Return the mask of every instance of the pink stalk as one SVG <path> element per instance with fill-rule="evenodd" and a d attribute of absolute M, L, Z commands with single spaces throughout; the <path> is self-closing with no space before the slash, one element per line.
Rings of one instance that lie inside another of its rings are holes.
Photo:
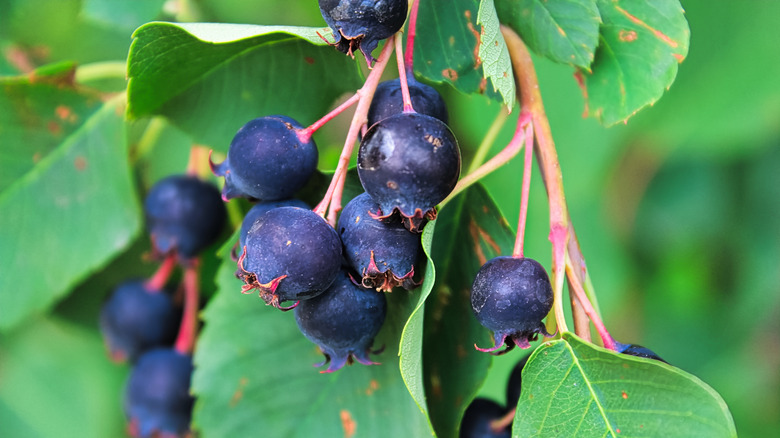
<path fill-rule="evenodd" d="M 416 34 L 416 27 L 419 5 L 419 0 L 413 0 L 410 11 L 407 40 L 405 52 L 405 66 L 409 74 L 413 74 L 413 63 L 414 45 Z"/>
<path fill-rule="evenodd" d="M 304 143 L 309 141 L 313 133 L 354 104 L 359 101 L 360 97 L 359 93 L 356 93 L 336 108 L 308 127 L 297 131 L 297 134 L 300 141 Z"/>
<path fill-rule="evenodd" d="M 171 252 L 166 256 L 153 276 L 145 282 L 145 288 L 151 292 L 158 292 L 163 290 L 172 272 L 176 265 L 177 259 L 175 252 Z"/>
<path fill-rule="evenodd" d="M 189 266 L 185 268 L 183 280 L 184 294 L 184 307 L 182 319 L 178 335 L 174 345 L 175 350 L 183 354 L 190 354 L 192 353 L 197 335 L 197 327 L 198 323 L 197 319 L 199 303 L 199 267 L 200 263 L 199 259 L 194 259 Z"/>
<path fill-rule="evenodd" d="M 529 123 L 525 130 L 525 147 L 524 168 L 520 208 L 515 245 L 513 251 L 513 257 L 522 258 L 523 254 L 525 229 L 526 225 L 532 166 L 533 154 L 533 125 Z"/>
<path fill-rule="evenodd" d="M 402 50 L 401 39 L 397 37 L 395 42 L 396 46 L 396 52 L 400 83 L 403 101 L 403 112 L 414 112 L 408 87 L 407 76 L 407 71 L 404 67 L 404 62 Z"/>
<path fill-rule="evenodd" d="M 615 342 L 606 328 L 603 322 L 593 307 L 585 292 L 578 276 L 574 270 L 575 268 L 567 256 L 566 265 L 566 271 L 569 282 L 572 287 L 571 290 L 589 318 L 593 323 L 595 328 L 602 340 L 604 347 L 611 350 L 616 350 Z"/>

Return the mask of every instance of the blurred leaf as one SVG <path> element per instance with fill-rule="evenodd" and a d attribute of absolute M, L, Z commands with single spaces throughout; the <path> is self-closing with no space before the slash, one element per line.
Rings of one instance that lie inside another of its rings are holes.
<path fill-rule="evenodd" d="M 424 364 L 426 391 L 431 419 L 438 435 L 444 437 L 456 436 L 462 415 L 482 384 L 493 357 L 474 348 L 475 343 L 483 347 L 491 346 L 491 333 L 475 319 L 471 306 L 470 296 L 471 286 L 478 270 L 488 260 L 497 256 L 511 254 L 514 242 L 514 234 L 492 200 L 481 185 L 476 185 L 447 204 L 440 212 L 433 244 L 433 257 L 438 273 L 431 299 L 426 303 Z"/>
<path fill-rule="evenodd" d="M 41 311 L 63 296 L 78 282 L 100 267 L 129 244 L 141 227 L 139 208 L 128 167 L 124 123 L 122 118 L 123 102 L 121 97 L 107 103 L 67 136 L 61 138 L 55 149 L 0 194 L 0 251 L 0 264 L 5 272 L 0 277 L 0 329 L 8 329 L 29 315 Z"/>
<path fill-rule="evenodd" d="M 524 368 L 522 390 L 513 427 L 513 437 L 552 436 L 581 437 L 601 436 L 700 437 L 736 437 L 736 430 L 729 410 L 722 398 L 710 387 L 694 376 L 661 362 L 618 354 L 585 342 L 570 333 L 564 333 L 562 339 L 542 344 L 533 354 Z"/>
<path fill-rule="evenodd" d="M 264 436 L 367 436 L 374 437 L 423 436 L 432 435 L 426 419 L 410 396 L 400 375 L 396 357 L 400 331 L 418 300 L 418 291 L 387 293 L 389 307 L 386 323 L 373 345 L 386 347 L 383 353 L 374 358 L 383 364 L 374 366 L 355 364 L 330 374 L 321 374 L 312 365 L 323 360 L 323 354 L 299 332 L 293 315 L 267 306 L 255 295 L 241 295 L 241 282 L 235 278 L 236 263 L 226 256 L 217 278 L 219 290 L 204 312 L 205 328 L 200 336 L 195 358 L 196 370 L 193 380 L 193 390 L 198 395 L 194 422 L 205 436 L 255 436 L 260 430 Z"/>
<path fill-rule="evenodd" d="M 481 0 L 477 19 L 477 23 L 482 26 L 479 42 L 479 57 L 483 70 L 484 77 L 490 80 L 495 91 L 500 94 L 509 112 L 513 107 L 516 99 L 515 90 L 515 80 L 512 71 L 512 65 L 506 45 L 500 30 L 500 25 L 493 0 Z"/>
<path fill-rule="evenodd" d="M 600 29 L 600 41 L 590 73 L 582 72 L 584 90 L 588 112 L 597 118 L 605 125 L 610 125 L 626 120 L 644 107 L 657 101 L 671 85 L 677 73 L 678 66 L 687 56 L 690 33 L 684 12 L 678 0 L 660 0 L 652 2 L 641 0 L 625 0 L 620 2 L 609 0 L 596 0 L 603 23 Z"/>
<path fill-rule="evenodd" d="M 518 33 L 531 50 L 556 62 L 567 64 L 589 70 L 594 58 L 594 53 L 598 43 L 600 19 L 599 11 L 595 0 L 497 0 L 496 5 L 499 19 Z"/>
<path fill-rule="evenodd" d="M 204 23 L 179 24 L 158 22 L 145 25 L 136 31 L 128 59 L 129 82 L 128 87 L 128 113 L 132 118 L 156 114 L 165 115 L 199 142 L 226 151 L 232 137 L 243 124 L 254 118 L 271 114 L 286 114 L 306 125 L 323 115 L 338 96 L 345 92 L 358 89 L 361 83 L 356 63 L 331 47 L 319 47 L 327 44 L 318 34 L 327 35 L 328 29 L 295 27 Z"/>
<path fill-rule="evenodd" d="M 165 0 L 84 0 L 83 10 L 81 16 L 89 20 L 106 27 L 118 27 L 128 32 L 132 32 L 136 28 L 143 24 L 156 18 L 160 15 Z"/>
<path fill-rule="evenodd" d="M 124 429 L 120 392 L 127 372 L 125 367 L 121 367 L 109 361 L 99 335 L 55 318 L 33 320 L 19 330 L 7 335 L 0 335 L 0 422 L 3 436 L 31 438 L 99 438 L 122 436 Z"/>

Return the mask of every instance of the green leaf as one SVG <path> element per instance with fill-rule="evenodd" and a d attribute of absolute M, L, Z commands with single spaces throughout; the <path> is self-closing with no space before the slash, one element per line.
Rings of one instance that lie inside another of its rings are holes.
<path fill-rule="evenodd" d="M 494 90 L 500 94 L 509 112 L 513 107 L 516 99 L 515 92 L 515 82 L 512 70 L 512 66 L 507 47 L 500 30 L 500 25 L 493 0 L 481 0 L 477 20 L 477 24 L 482 26 L 479 42 L 479 57 L 483 70 L 483 76 L 491 81 Z"/>
<path fill-rule="evenodd" d="M 0 419 L 3 436 L 33 438 L 98 438 L 122 436 L 124 429 L 120 392 L 127 374 L 127 367 L 112 363 L 108 358 L 101 339 L 98 333 L 56 318 L 35 319 L 19 330 L 7 335 L 0 335 L 0 355 L 2 362 L 0 369 Z"/>
<path fill-rule="evenodd" d="M 60 138 L 57 147 L 0 194 L 0 255 L 0 262 L 4 273 L 0 278 L 0 329 L 8 329 L 29 315 L 41 311 L 63 296 L 78 282 L 108 262 L 109 258 L 124 249 L 141 228 L 139 208 L 128 164 L 122 98 L 117 98 L 105 104 L 68 135 Z M 33 102 L 24 110 L 34 114 L 33 108 L 51 106 Z"/>
<path fill-rule="evenodd" d="M 497 0 L 496 5 L 499 19 L 518 33 L 531 50 L 554 61 L 582 68 L 589 71 L 599 39 L 599 26 L 601 22 L 598 8 L 595 0 Z"/>
<path fill-rule="evenodd" d="M 331 30 L 318 28 L 204 23 L 173 23 L 155 22 L 143 26 L 135 32 L 128 59 L 128 113 L 132 118 L 156 114 L 166 116 L 194 137 L 195 141 L 225 151 L 236 131 L 250 119 L 271 114 L 283 114 L 291 116 L 305 125 L 324 115 L 334 100 L 344 92 L 357 90 L 361 83 L 356 63 L 331 47 L 320 47 L 327 44 L 318 34 L 327 36 Z"/>
<path fill-rule="evenodd" d="M 611 125 L 626 120 L 644 107 L 657 101 L 673 82 L 677 73 L 678 65 L 687 57 L 690 33 L 683 9 L 678 0 L 661 0 L 650 2 L 639 0 L 596 0 L 603 22 L 600 31 L 600 44 L 597 50 L 591 73 L 581 72 L 588 113 L 596 117 L 605 125 Z"/>
<path fill-rule="evenodd" d="M 382 364 L 368 367 L 357 363 L 330 374 L 320 374 L 312 365 L 324 359 L 318 349 L 299 332 L 292 312 L 282 312 L 266 305 L 255 295 L 241 295 L 241 282 L 235 278 L 236 263 L 226 257 L 216 278 L 219 290 L 204 312 L 205 328 L 199 338 L 195 357 L 196 369 L 193 379 L 193 389 L 198 397 L 194 417 L 196 427 L 206 436 L 255 436 L 260 430 L 264 436 L 369 436 L 373 437 L 430 436 L 431 431 L 426 418 L 410 396 L 400 374 L 397 359 L 400 332 L 419 299 L 419 291 L 397 291 L 387 295 L 389 308 L 386 323 L 373 345 L 386 347 L 384 352 L 373 358 Z"/>
<path fill-rule="evenodd" d="M 585 342 L 570 333 L 564 333 L 561 339 L 543 344 L 534 352 L 523 370 L 523 384 L 513 428 L 513 437 L 538 437 L 560 436 L 564 437 L 621 436 L 675 437 L 737 437 L 735 427 L 727 405 L 714 390 L 696 377 L 662 362 L 618 354 Z"/>
<path fill-rule="evenodd" d="M 514 242 L 514 234 L 496 205 L 481 185 L 475 185 L 453 200 L 442 209 L 437 220 L 437 230 L 433 243 L 433 260 L 436 265 L 438 274 L 432 295 L 426 304 L 424 366 L 426 377 L 425 384 L 431 420 L 438 435 L 444 437 L 456 436 L 463 413 L 480 388 L 492 362 L 492 356 L 478 351 L 474 348 L 475 343 L 483 347 L 492 346 L 491 333 L 475 319 L 471 306 L 470 296 L 471 286 L 478 270 L 488 260 L 497 256 L 511 254 Z"/>

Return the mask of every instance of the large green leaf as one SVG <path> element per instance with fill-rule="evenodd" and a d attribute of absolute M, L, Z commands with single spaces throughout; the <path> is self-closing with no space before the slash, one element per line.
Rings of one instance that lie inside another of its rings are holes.
<path fill-rule="evenodd" d="M 589 71 L 598 44 L 599 36 L 600 15 L 595 0 L 496 0 L 496 8 L 501 22 L 512 28 L 533 51 L 554 61 L 579 67 Z"/>
<path fill-rule="evenodd" d="M 479 57 L 482 67 L 484 77 L 490 81 L 494 89 L 502 98 L 509 111 L 513 108 L 516 99 L 515 90 L 515 83 L 510 56 L 501 32 L 499 20 L 495 8 L 493 0 L 481 0 L 478 13 L 477 22 L 482 28 L 479 43 Z"/>
<path fill-rule="evenodd" d="M 612 437 L 629 436 L 666 437 L 736 437 L 736 430 L 729 410 L 722 398 L 711 388 L 693 375 L 658 361 L 617 354 L 585 342 L 570 333 L 564 333 L 562 339 L 542 344 L 533 354 L 524 368 L 522 390 L 513 427 L 513 437 Z"/>
<path fill-rule="evenodd" d="M 584 91 L 589 113 L 606 125 L 624 121 L 644 107 L 657 101 L 666 89 L 670 87 L 676 77 L 678 65 L 687 57 L 690 33 L 683 9 L 678 0 L 661 0 L 650 2 L 642 0 L 596 0 L 603 23 L 600 29 L 600 43 L 597 50 L 591 73 L 583 72 Z"/>
<path fill-rule="evenodd" d="M 335 99 L 344 92 L 356 90 L 360 86 L 359 73 L 355 62 L 326 44 L 319 35 L 329 35 L 330 30 L 317 28 L 204 23 L 181 24 L 157 22 L 140 27 L 135 33 L 128 60 L 128 113 L 132 118 L 155 114 L 164 115 L 192 135 L 195 141 L 226 151 L 232 137 L 242 125 L 253 118 L 271 114 L 286 114 L 307 125 L 322 116 Z"/>
<path fill-rule="evenodd" d="M 476 185 L 454 199 L 441 210 L 433 243 L 433 260 L 437 268 L 437 280 L 430 299 L 425 306 L 424 362 L 426 391 L 431 420 L 438 435 L 442 437 L 457 436 L 457 431 L 464 411 L 477 392 L 486 376 L 493 356 L 477 351 L 474 347 L 475 343 L 483 347 L 492 346 L 491 335 L 475 318 L 471 307 L 470 296 L 471 285 L 478 270 L 488 260 L 496 256 L 511 254 L 514 241 L 514 234 L 490 197 L 480 185 Z"/>
<path fill-rule="evenodd" d="M 122 96 L 105 104 L 102 108 L 85 119 L 78 128 L 62 138 L 56 148 L 0 194 L 0 266 L 4 267 L 0 280 L 0 329 L 7 329 L 31 314 L 43 310 L 68 292 L 72 286 L 106 263 L 114 255 L 126 247 L 141 228 L 139 208 L 128 166 Z M 48 107 L 38 104 L 23 107 L 26 112 L 36 107 Z"/>

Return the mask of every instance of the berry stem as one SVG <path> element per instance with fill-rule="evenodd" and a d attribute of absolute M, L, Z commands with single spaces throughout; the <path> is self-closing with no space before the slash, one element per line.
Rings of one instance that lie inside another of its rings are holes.
<path fill-rule="evenodd" d="M 164 289 L 165 286 L 176 265 L 177 259 L 175 252 L 172 252 L 166 255 L 156 272 L 146 281 L 145 286 L 148 291 L 153 292 L 158 292 Z"/>
<path fill-rule="evenodd" d="M 313 133 L 354 104 L 359 101 L 360 97 L 359 93 L 356 93 L 336 108 L 309 126 L 296 132 L 299 139 L 302 143 L 308 142 L 313 134 Z"/>
<path fill-rule="evenodd" d="M 516 415 L 516 406 L 508 411 L 505 415 L 497 419 L 490 422 L 490 428 L 495 434 L 499 434 L 503 431 L 508 429 L 512 424 Z"/>
<path fill-rule="evenodd" d="M 402 42 L 400 37 L 396 37 L 395 42 L 397 64 L 399 72 L 399 78 L 403 101 L 403 112 L 414 112 L 409 91 L 407 79 L 407 71 L 404 67 L 404 61 L 402 49 Z"/>
<path fill-rule="evenodd" d="M 529 123 L 525 129 L 525 142 L 524 171 L 523 175 L 521 199 L 516 238 L 515 244 L 512 256 L 522 258 L 523 254 L 525 228 L 526 224 L 532 167 L 533 153 L 533 125 Z"/>
<path fill-rule="evenodd" d="M 571 289 L 580 305 L 582 306 L 584 311 L 593 323 L 600 337 L 605 348 L 613 350 L 616 350 L 615 342 L 606 328 L 602 320 L 596 312 L 585 293 L 579 277 L 574 271 L 574 266 L 570 257 L 566 256 L 566 271 Z"/>
<path fill-rule="evenodd" d="M 501 109 L 500 109 L 477 149 L 471 161 L 467 174 L 470 174 L 479 168 L 484 163 L 485 159 L 508 117 L 509 113 Z"/>
<path fill-rule="evenodd" d="M 325 195 L 320 203 L 312 210 L 324 218 L 326 211 L 330 208 L 328 219 L 329 223 L 335 227 L 335 216 L 341 208 L 341 196 L 346 176 L 347 169 L 358 134 L 367 121 L 367 114 L 374 93 L 393 50 L 395 36 L 391 36 L 387 40 L 377 61 L 360 90 L 358 90 L 359 100 L 335 171 Z"/>
<path fill-rule="evenodd" d="M 197 333 L 197 319 L 199 303 L 199 269 L 200 261 L 197 257 L 185 268 L 183 280 L 184 294 L 184 307 L 182 319 L 178 335 L 174 345 L 175 350 L 183 354 L 190 354 L 193 350 Z"/>
<path fill-rule="evenodd" d="M 203 146 L 193 144 L 190 149 L 190 152 L 186 172 L 189 175 L 197 177 L 201 177 L 212 174 L 208 166 L 210 153 L 209 149 Z"/>
<path fill-rule="evenodd" d="M 409 16 L 408 32 L 405 53 L 405 66 L 408 73 L 413 75 L 413 63 L 414 45 L 416 34 L 416 27 L 419 5 L 419 0 L 413 0 Z"/>
<path fill-rule="evenodd" d="M 549 123 L 545 111 L 533 62 L 526 46 L 519 36 L 509 28 L 502 25 L 501 30 L 508 47 L 519 92 L 521 107 L 525 111 L 530 112 L 533 123 L 536 142 L 536 155 L 548 195 L 550 210 L 550 239 L 553 247 L 552 268 L 552 278 L 554 297 L 554 307 L 555 319 L 560 332 L 568 331 L 565 319 L 562 300 L 566 253 L 569 236 L 568 212 L 563 187 L 561 170 Z"/>

